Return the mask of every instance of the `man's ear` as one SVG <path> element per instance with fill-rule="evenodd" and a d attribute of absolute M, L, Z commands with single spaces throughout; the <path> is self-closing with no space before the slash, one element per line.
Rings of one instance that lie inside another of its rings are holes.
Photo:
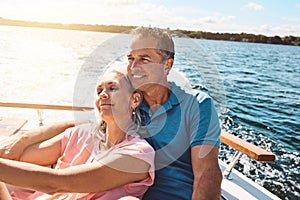
<path fill-rule="evenodd" d="M 165 63 L 165 65 L 166 65 L 171 69 L 173 65 L 174 61 L 174 59 L 172 58 L 168 58 Z"/>
<path fill-rule="evenodd" d="M 170 70 L 171 70 L 172 66 L 173 66 L 174 60 L 173 58 L 168 58 L 165 62 L 165 71 L 166 75 L 168 75 Z"/>

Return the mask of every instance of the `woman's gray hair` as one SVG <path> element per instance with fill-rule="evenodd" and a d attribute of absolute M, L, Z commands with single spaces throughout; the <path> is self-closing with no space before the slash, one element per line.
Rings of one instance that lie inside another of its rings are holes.
<path fill-rule="evenodd" d="M 137 133 L 141 134 L 141 132 L 144 132 L 145 128 L 142 124 L 142 118 L 139 106 L 134 109 L 134 113 L 131 117 L 132 119 L 131 123 L 126 131 L 126 137 L 130 135 L 130 134 Z M 125 81 L 127 85 L 128 90 L 131 94 L 138 93 L 141 95 L 141 103 L 142 101 L 143 95 L 141 91 L 137 90 L 134 89 L 127 75 L 123 70 L 124 69 L 120 70 L 121 68 L 112 67 L 105 72 L 103 76 L 107 73 L 114 73 L 123 78 L 124 78 Z M 98 137 L 100 138 L 101 142 L 106 142 L 106 136 L 107 124 L 104 120 L 100 119 L 100 122 L 93 126 L 92 131 L 91 131 L 93 136 Z"/>

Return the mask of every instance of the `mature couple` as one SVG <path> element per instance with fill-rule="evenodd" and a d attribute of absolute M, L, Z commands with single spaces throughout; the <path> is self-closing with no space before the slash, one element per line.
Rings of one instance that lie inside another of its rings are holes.
<path fill-rule="evenodd" d="M 183 90 L 173 82 L 168 82 L 167 78 L 174 61 L 174 44 L 172 38 L 166 31 L 156 28 L 139 27 L 133 31 L 134 39 L 130 45 L 128 60 L 127 72 L 117 69 L 109 69 L 103 76 L 97 87 L 96 105 L 101 119 L 98 125 L 92 128 L 82 125 L 72 128 L 73 123 L 61 123 L 53 126 L 31 131 L 18 137 L 8 144 L 2 153 L 3 157 L 29 162 L 37 165 L 4 159 L 0 159 L 0 181 L 13 185 L 39 191 L 32 194 L 34 200 L 40 197 L 44 199 L 117 199 L 121 197 L 128 196 L 154 200 L 159 199 L 220 199 L 222 175 L 218 163 L 218 156 L 220 128 L 217 114 L 211 98 L 203 93 L 192 94 Z M 2 183 L 2 195 L 8 198 L 12 196 L 25 195 L 27 191 L 14 190 L 10 195 Z M 57 163 L 56 169 L 38 166 Z M 139 133 L 146 141 L 140 138 Z M 154 176 L 154 166 L 155 162 L 155 179 Z"/>

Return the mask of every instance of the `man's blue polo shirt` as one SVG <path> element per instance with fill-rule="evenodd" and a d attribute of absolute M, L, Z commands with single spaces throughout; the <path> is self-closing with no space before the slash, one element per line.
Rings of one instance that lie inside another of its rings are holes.
<path fill-rule="evenodd" d="M 191 159 L 191 147 L 198 145 L 205 144 L 220 146 L 219 136 L 221 131 L 217 112 L 211 98 L 205 93 L 201 92 L 196 93 L 184 91 L 174 83 L 172 83 L 172 91 L 168 99 L 156 112 L 152 114 L 148 106 L 143 102 L 140 107 L 144 114 L 144 120 L 147 124 L 148 133 L 145 135 L 145 139 L 149 142 L 156 151 L 155 160 L 155 168 L 156 168 L 154 185 L 149 188 L 143 199 L 150 200 L 181 199 L 191 199 L 193 188 L 193 175 Z"/>

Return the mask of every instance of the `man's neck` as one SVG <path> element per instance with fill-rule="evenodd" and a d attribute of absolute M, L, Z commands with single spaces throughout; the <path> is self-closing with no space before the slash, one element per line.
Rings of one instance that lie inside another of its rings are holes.
<path fill-rule="evenodd" d="M 159 108 L 162 105 L 167 101 L 170 95 L 171 91 L 171 85 L 169 84 L 166 85 L 168 86 L 158 85 L 154 85 L 147 91 L 143 91 L 143 97 L 145 102 L 149 107 L 152 113 L 155 113 Z"/>

